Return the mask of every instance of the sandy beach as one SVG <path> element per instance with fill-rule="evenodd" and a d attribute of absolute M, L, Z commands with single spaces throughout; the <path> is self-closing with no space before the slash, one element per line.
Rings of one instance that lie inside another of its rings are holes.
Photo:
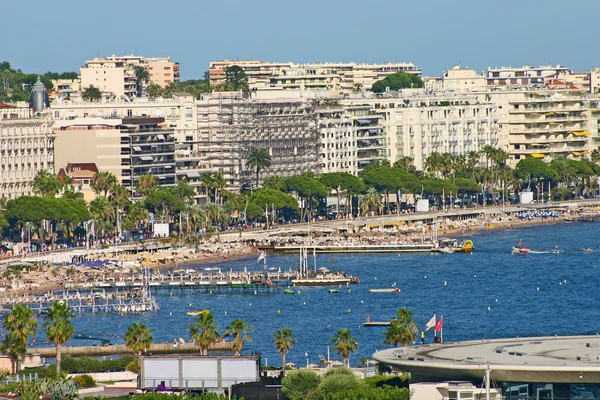
<path fill-rule="evenodd" d="M 240 238 L 225 242 L 214 236 L 195 248 L 184 247 L 153 251 L 113 253 L 108 249 L 101 253 L 89 254 L 87 260 L 111 261 L 118 266 L 103 266 L 99 268 L 68 265 L 59 266 L 47 265 L 35 265 L 22 268 L 7 268 L 0 278 L 0 296 L 12 296 L 24 294 L 43 293 L 64 287 L 67 282 L 75 283 L 94 282 L 105 279 L 124 281 L 140 273 L 143 268 L 147 268 L 153 273 L 185 270 L 187 265 L 207 264 L 258 255 L 260 246 L 310 245 L 385 245 L 414 244 L 431 243 L 433 226 L 418 221 L 388 226 L 365 226 L 353 232 L 332 233 L 314 232 L 309 234 L 267 236 L 264 231 L 253 235 L 247 232 Z M 498 215 L 492 218 L 482 217 L 458 220 L 452 220 L 439 214 L 437 225 L 437 238 L 461 236 L 465 238 L 474 233 L 492 233 L 497 230 L 518 228 L 544 224 L 557 224 L 578 220 L 583 216 L 600 215 L 600 207 L 546 212 L 531 212 L 527 214 Z M 262 235 L 261 239 L 255 238 L 258 234 Z"/>

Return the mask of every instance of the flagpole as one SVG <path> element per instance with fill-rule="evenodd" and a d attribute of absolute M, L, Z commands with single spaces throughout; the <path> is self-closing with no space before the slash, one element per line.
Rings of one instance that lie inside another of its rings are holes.
<path fill-rule="evenodd" d="M 440 331 L 440 343 L 443 343 L 443 323 L 442 321 L 442 325 Z M 441 315 L 441 320 L 443 321 L 443 315 Z"/>

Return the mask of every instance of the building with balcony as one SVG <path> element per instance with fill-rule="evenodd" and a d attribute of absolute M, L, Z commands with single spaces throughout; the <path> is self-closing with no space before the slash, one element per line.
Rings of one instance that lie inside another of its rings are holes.
<path fill-rule="evenodd" d="M 154 175 L 158 180 L 159 186 L 174 186 L 176 182 L 175 163 L 175 134 L 174 129 L 168 127 L 163 118 L 123 118 L 120 128 L 121 135 L 121 143 L 125 145 L 122 149 L 122 154 L 130 156 L 122 158 L 122 182 L 124 186 L 130 188 L 133 198 L 142 197 L 135 190 L 138 181 L 141 176 L 148 174 Z"/>
<path fill-rule="evenodd" d="M 97 196 L 91 185 L 93 178 L 96 173 L 100 172 L 95 163 L 69 163 L 63 168 L 59 168 L 57 175 L 64 182 L 67 177 L 71 179 L 71 186 L 75 192 L 82 193 L 84 201 L 89 202 L 93 201 Z"/>
<path fill-rule="evenodd" d="M 488 68 L 487 73 L 487 84 L 490 86 L 524 86 L 543 85 L 546 78 L 555 78 L 562 74 L 572 74 L 569 68 L 559 65 L 555 66 L 549 65 L 540 67 L 526 66 L 516 68 L 510 67 Z"/>
<path fill-rule="evenodd" d="M 26 104 L 9 104 L 0 102 L 0 197 L 11 199 L 26 195 L 34 195 L 33 180 L 38 172 L 43 170 L 53 172 L 54 168 L 54 135 L 51 128 L 52 122 L 48 113 L 36 113 Z"/>
<path fill-rule="evenodd" d="M 492 102 L 498 105 L 500 137 L 507 146 L 512 162 L 516 164 L 519 160 L 528 157 L 543 159 L 547 161 L 556 156 L 575 157 L 587 155 L 593 150 L 592 138 L 598 138 L 597 125 L 591 125 L 592 115 L 589 96 L 578 90 L 515 90 L 511 91 L 494 91 L 489 93 Z"/>
<path fill-rule="evenodd" d="M 306 100 L 293 98 L 269 99 L 245 98 L 241 92 L 218 92 L 204 95 L 198 103 L 198 127 L 199 137 L 198 142 L 199 154 L 213 171 L 222 173 L 229 188 L 238 188 L 244 185 L 254 186 L 255 171 L 246 167 L 247 155 L 251 148 L 262 147 L 267 148 L 272 160 L 271 167 L 261 173 L 261 180 L 270 176 L 284 177 L 298 174 L 305 171 L 318 173 L 318 132 L 316 128 L 316 116 L 310 103 Z"/>
<path fill-rule="evenodd" d="M 135 70 L 135 66 L 143 66 L 148 70 L 150 77 L 149 83 L 155 83 L 163 87 L 172 82 L 179 81 L 179 64 L 171 61 L 169 57 L 159 58 L 149 58 L 131 55 L 129 56 L 118 56 L 112 55 L 111 57 L 88 60 L 80 70 L 80 79 L 81 91 L 91 85 L 98 88 L 103 92 L 119 98 L 123 96 L 130 98 L 136 97 L 137 92 Z"/>
<path fill-rule="evenodd" d="M 296 64 L 292 62 L 283 63 L 248 60 L 235 61 L 225 60 L 209 63 L 209 76 L 211 85 L 215 86 L 225 81 L 225 75 L 224 70 L 228 67 L 236 65 L 244 69 L 248 77 L 248 88 L 258 90 L 268 88 L 277 88 L 287 90 L 305 90 L 309 91 L 322 90 L 330 90 L 348 92 L 364 89 L 369 90 L 375 82 L 399 71 L 414 74 L 422 73 L 414 64 L 402 62 L 386 62 L 378 64 L 358 64 L 353 62 L 345 63 L 318 63 Z"/>
<path fill-rule="evenodd" d="M 378 159 L 386 159 L 392 164 L 403 157 L 411 157 L 416 168 L 423 169 L 426 158 L 433 152 L 457 155 L 466 155 L 472 152 L 479 152 L 484 145 L 502 146 L 498 130 L 496 106 L 479 95 L 447 92 L 435 94 L 427 94 L 422 91 L 408 91 L 404 93 L 391 94 L 387 97 L 343 99 L 340 104 L 367 107 L 369 111 L 363 109 L 362 113 L 378 115 L 377 121 L 370 119 L 366 124 L 366 118 L 357 116 L 355 120 L 361 128 L 365 124 L 361 134 L 357 135 L 357 145 L 370 149 L 366 152 L 359 152 L 358 160 L 361 164 L 366 163 L 369 158 L 376 156 L 375 147 L 379 153 Z"/>

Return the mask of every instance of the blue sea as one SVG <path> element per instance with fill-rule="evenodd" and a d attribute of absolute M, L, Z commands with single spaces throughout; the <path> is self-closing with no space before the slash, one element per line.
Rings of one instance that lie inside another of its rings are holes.
<path fill-rule="evenodd" d="M 362 356 L 371 358 L 373 352 L 387 347 L 382 343 L 384 327 L 366 328 L 361 326 L 368 314 L 373 322 L 389 320 L 404 306 L 414 313 L 414 317 L 421 330 L 435 313 L 439 319 L 443 315 L 443 336 L 445 342 L 496 338 L 555 335 L 596 334 L 600 329 L 597 308 L 600 277 L 600 223 L 563 223 L 516 229 L 474 233 L 468 237 L 474 240 L 475 250 L 472 254 L 351 254 L 317 255 L 317 266 L 340 270 L 360 277 L 360 284 L 341 288 L 340 293 L 330 294 L 326 287 L 296 288 L 297 293 L 288 296 L 281 291 L 268 294 L 222 294 L 167 292 L 158 293 L 160 312 L 145 314 L 84 314 L 73 319 L 78 334 L 97 336 L 106 333 L 113 342 L 123 343 L 123 334 L 131 323 L 139 321 L 153 329 L 155 342 L 181 338 L 188 339 L 188 327 L 194 318 L 186 315 L 189 310 L 211 309 L 222 331 L 232 319 L 243 318 L 253 327 L 252 340 L 245 345 L 244 352 L 261 352 L 264 364 L 280 366 L 281 360 L 272 343 L 272 334 L 279 328 L 290 327 L 297 342 L 287 356 L 288 361 L 304 366 L 307 362 L 318 363 L 320 354 L 326 358 L 330 339 L 339 328 L 348 327 L 359 342 L 358 352 L 350 357 L 354 366 Z M 225 270 L 262 270 L 263 265 L 252 258 L 207 265 L 188 265 L 189 268 L 221 267 Z M 268 257 L 268 266 L 286 270 L 296 265 L 297 255 L 274 255 Z M 538 254 L 511 254 L 511 248 L 518 240 Z M 369 288 L 391 287 L 395 284 L 401 290 L 397 293 L 368 293 Z M 426 332 L 426 342 L 433 341 L 433 330 Z M 341 358 L 331 350 L 331 359 Z M 72 341 L 70 345 L 80 345 L 79 341 Z"/>

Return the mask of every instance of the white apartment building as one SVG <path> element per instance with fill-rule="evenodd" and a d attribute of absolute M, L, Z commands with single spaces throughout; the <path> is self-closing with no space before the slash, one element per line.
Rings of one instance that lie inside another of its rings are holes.
<path fill-rule="evenodd" d="M 91 85 L 98 88 L 103 92 L 118 97 L 125 96 L 132 98 L 136 96 L 136 78 L 134 70 L 135 66 L 143 66 L 148 69 L 150 77 L 150 83 L 155 83 L 163 87 L 172 82 L 179 81 L 179 64 L 171 61 L 169 57 L 159 58 L 149 58 L 131 55 L 129 56 L 120 56 L 112 55 L 111 57 L 103 58 L 97 58 L 86 61 L 85 65 L 81 67 L 80 72 L 81 91 Z"/>
<path fill-rule="evenodd" d="M 49 114 L 45 113 L 34 114 L 32 109 L 26 104 L 8 104 L 0 102 L 0 197 L 11 199 L 26 195 L 33 195 L 33 180 L 36 174 L 42 170 L 53 172 L 54 166 L 54 137 L 51 127 L 51 120 Z"/>
<path fill-rule="evenodd" d="M 375 160 L 386 160 L 388 155 L 386 135 L 380 122 L 382 118 L 381 114 L 376 113 L 370 105 L 360 106 L 333 104 L 329 106 L 321 105 L 316 107 L 320 139 L 319 146 L 319 173 L 340 172 L 345 172 L 356 175 L 367 165 Z"/>
<path fill-rule="evenodd" d="M 379 64 L 335 63 L 328 62 L 324 63 L 317 62 L 304 64 L 268 62 L 252 60 L 242 60 L 238 61 L 224 60 L 209 63 L 209 74 L 211 85 L 217 85 L 225 81 L 225 68 L 236 65 L 244 69 L 249 79 L 248 85 L 250 89 L 278 88 L 288 90 L 330 90 L 346 92 L 357 91 L 364 89 L 369 90 L 375 82 L 384 78 L 391 74 L 401 71 L 412 74 L 420 74 L 421 70 L 412 63 L 400 62 L 386 62 Z"/>
<path fill-rule="evenodd" d="M 549 78 L 556 77 L 560 74 L 570 74 L 571 72 L 569 68 L 559 65 L 556 66 L 548 65 L 539 67 L 527 66 L 519 67 L 515 68 L 511 67 L 488 68 L 487 73 L 487 84 L 491 86 L 515 86 L 542 85 L 545 83 L 545 79 Z"/>
<path fill-rule="evenodd" d="M 425 160 L 432 152 L 466 155 L 473 151 L 478 152 L 484 145 L 502 146 L 498 130 L 498 118 L 495 105 L 482 99 L 478 95 L 472 94 L 449 93 L 429 94 L 419 90 L 413 90 L 396 97 L 363 99 L 365 98 L 347 99 L 340 101 L 345 105 L 369 104 L 371 112 L 375 112 L 381 116 L 379 124 L 385 138 L 382 142 L 381 154 L 392 164 L 399 159 L 406 156 L 413 158 L 416 169 L 423 169 Z"/>

